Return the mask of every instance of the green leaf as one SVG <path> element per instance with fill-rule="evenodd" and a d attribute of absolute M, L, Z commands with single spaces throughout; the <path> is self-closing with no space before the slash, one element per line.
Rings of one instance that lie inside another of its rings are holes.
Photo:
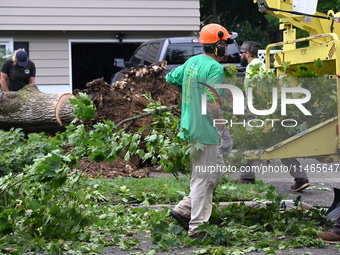
<path fill-rule="evenodd" d="M 147 137 L 146 138 L 147 141 L 152 142 L 156 141 L 157 139 L 157 134 L 152 134 L 154 135 L 151 135 Z"/>
<path fill-rule="evenodd" d="M 124 157 L 124 159 L 127 163 L 130 159 L 131 157 L 130 154 L 130 153 L 131 152 L 127 151 Z"/>

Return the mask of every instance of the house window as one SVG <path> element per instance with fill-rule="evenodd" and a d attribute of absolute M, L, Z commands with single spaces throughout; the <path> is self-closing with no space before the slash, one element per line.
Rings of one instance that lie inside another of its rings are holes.
<path fill-rule="evenodd" d="M 13 50 L 13 39 L 11 38 L 0 38 L 0 57 L 9 57 L 11 54 Z"/>

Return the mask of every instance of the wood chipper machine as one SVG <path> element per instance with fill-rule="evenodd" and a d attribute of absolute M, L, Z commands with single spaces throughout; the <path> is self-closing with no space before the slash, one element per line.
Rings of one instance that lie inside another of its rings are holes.
<path fill-rule="evenodd" d="M 274 53 L 274 67 L 278 76 L 284 74 L 283 63 L 290 62 L 289 70 L 297 70 L 298 65 L 304 64 L 308 66 L 313 64 L 316 59 L 320 59 L 323 63 L 322 73 L 331 74 L 330 78 L 336 80 L 338 115 L 281 142 L 273 146 L 263 150 L 249 150 L 245 152 L 246 157 L 250 159 L 258 159 L 263 160 L 289 158 L 314 158 L 322 162 L 336 162 L 340 161 L 340 147 L 339 132 L 340 120 L 339 116 L 340 112 L 340 43 L 339 39 L 340 31 L 340 12 L 336 13 L 330 11 L 326 14 L 316 12 L 317 0 L 253 0 L 257 3 L 260 12 L 267 13 L 280 19 L 280 27 L 283 31 L 283 41 L 268 45 L 266 49 L 266 62 L 267 70 L 270 66 L 270 50 L 274 47 L 281 46 L 282 50 Z M 303 38 L 296 38 L 296 28 L 302 29 L 308 32 L 310 36 Z M 308 42 L 308 46 L 304 47 L 295 47 L 298 42 Z"/>

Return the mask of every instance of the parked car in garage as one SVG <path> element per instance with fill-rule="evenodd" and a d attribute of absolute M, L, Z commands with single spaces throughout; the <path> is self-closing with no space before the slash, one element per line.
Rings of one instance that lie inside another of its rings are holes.
<path fill-rule="evenodd" d="M 143 65 L 147 66 L 160 61 L 167 61 L 167 66 L 165 70 L 166 74 L 176 67 L 183 64 L 186 60 L 195 55 L 203 53 L 203 48 L 202 44 L 198 43 L 196 37 L 175 37 L 173 38 L 165 38 L 150 40 L 141 44 L 127 62 L 123 59 L 114 59 L 114 66 L 122 68 L 122 69 L 111 77 L 111 84 L 114 82 L 119 80 L 124 77 L 124 70 L 134 66 Z M 221 62 L 221 64 L 234 64 L 240 72 L 244 72 L 245 68 L 240 66 L 240 51 L 237 42 L 234 40 L 233 44 L 228 45 L 227 50 L 227 58 L 225 62 Z"/>

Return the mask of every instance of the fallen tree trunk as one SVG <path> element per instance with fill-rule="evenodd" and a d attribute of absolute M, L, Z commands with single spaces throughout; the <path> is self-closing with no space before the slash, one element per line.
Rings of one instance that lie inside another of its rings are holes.
<path fill-rule="evenodd" d="M 86 89 L 82 90 L 74 90 L 72 94 L 49 94 L 39 91 L 35 85 L 28 85 L 16 92 L 0 92 L 0 129 L 21 128 L 25 131 L 29 132 L 52 131 L 61 131 L 65 130 L 64 126 L 70 123 L 74 118 L 72 113 L 73 108 L 68 99 L 81 92 L 87 94 L 94 103 L 97 110 L 96 122 L 105 119 L 110 120 L 118 124 L 118 128 L 125 128 L 132 132 L 138 131 L 143 126 L 149 127 L 154 120 L 150 114 L 146 116 L 136 116 L 136 113 L 143 113 L 145 108 L 153 101 L 149 97 L 167 107 L 172 107 L 181 104 L 181 93 L 172 88 L 166 81 L 164 71 L 167 62 L 160 62 L 147 67 L 142 66 L 130 68 L 126 73 L 123 79 L 110 86 L 105 82 L 103 78 L 94 80 L 86 84 Z"/>
<path fill-rule="evenodd" d="M 25 131 L 32 132 L 41 132 L 39 131 L 53 132 L 63 130 L 65 125 L 69 124 L 74 119 L 72 106 L 68 101 L 69 98 L 74 98 L 73 94 L 67 93 L 62 94 L 50 93 L 52 94 L 42 92 L 34 85 L 28 85 L 18 91 L 12 92 L 0 92 L 0 128 L 6 130 L 13 128 L 21 128 Z"/>

